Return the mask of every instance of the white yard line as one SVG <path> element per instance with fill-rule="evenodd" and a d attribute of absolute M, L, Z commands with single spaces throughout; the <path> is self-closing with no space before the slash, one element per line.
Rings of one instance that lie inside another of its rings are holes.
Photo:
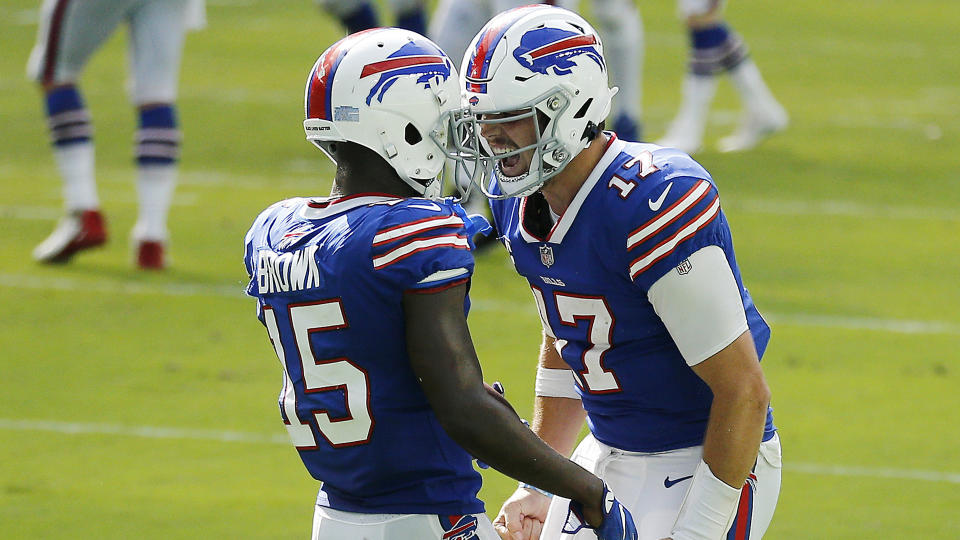
<path fill-rule="evenodd" d="M 45 277 L 28 275 L 0 273 L 0 288 L 11 288 L 41 290 L 52 290 L 72 292 L 89 292 L 132 295 L 186 296 L 245 298 L 244 289 L 246 283 L 239 282 L 235 285 L 213 285 L 194 283 L 179 283 L 153 284 L 104 279 L 90 280 L 82 280 L 58 277 Z"/>
<path fill-rule="evenodd" d="M 752 198 L 732 199 L 727 203 L 731 208 L 744 212 L 784 215 L 821 216 L 836 216 L 877 219 L 906 220 L 921 220 L 955 222 L 960 222 L 960 211 L 951 208 L 897 205 L 873 205 L 850 201 L 836 200 L 822 200 L 818 201 Z"/>
<path fill-rule="evenodd" d="M 44 420 L 0 419 L 0 430 L 11 431 L 32 431 L 49 432 L 67 435 L 107 435 L 174 440 L 192 440 L 231 443 L 274 444 L 289 444 L 289 438 L 281 433 L 269 434 L 260 433 L 152 426 L 137 426 L 103 423 L 68 422 Z M 903 480 L 903 479 L 960 484 L 960 473 L 914 469 L 903 469 L 879 467 L 850 466 L 809 463 L 787 463 L 783 466 L 787 472 L 819 475 Z"/>
<path fill-rule="evenodd" d="M 80 279 L 0 273 L 0 288 L 6 288 L 135 295 L 186 296 L 216 297 L 246 299 L 244 292 L 246 281 L 239 281 L 234 285 L 218 285 L 194 283 L 176 283 L 156 284 L 106 279 Z M 866 330 L 906 334 L 960 335 L 960 324 L 943 321 L 917 320 L 888 318 L 840 316 L 804 313 L 788 313 L 764 312 L 764 316 L 774 323 L 782 325 L 807 326 L 851 330 Z M 532 309 L 532 304 L 476 298 L 471 301 L 472 309 L 478 312 L 527 312 Z"/>

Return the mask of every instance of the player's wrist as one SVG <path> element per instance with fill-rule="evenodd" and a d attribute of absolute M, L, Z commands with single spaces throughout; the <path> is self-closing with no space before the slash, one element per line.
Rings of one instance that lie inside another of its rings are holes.
<path fill-rule="evenodd" d="M 555 369 L 538 366 L 535 382 L 535 395 L 539 397 L 557 397 L 573 399 L 581 399 L 576 390 L 576 386 L 573 371 L 569 369 Z"/>
<path fill-rule="evenodd" d="M 695 472 L 688 492 L 682 504 L 671 535 L 672 540 L 708 540 L 723 537 L 731 523 L 738 505 L 741 490 L 730 486 L 715 476 L 705 462 L 701 460 Z"/>
<path fill-rule="evenodd" d="M 534 492 L 539 493 L 551 499 L 554 495 L 538 487 L 521 481 L 519 484 L 519 488 L 529 490 Z"/>

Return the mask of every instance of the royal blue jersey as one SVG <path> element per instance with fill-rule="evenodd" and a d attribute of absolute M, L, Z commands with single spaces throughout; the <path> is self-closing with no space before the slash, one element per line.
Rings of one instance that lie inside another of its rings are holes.
<path fill-rule="evenodd" d="M 366 513 L 467 514 L 485 511 L 477 495 L 482 480 L 472 467 L 471 456 L 447 435 L 435 416 L 409 363 L 402 301 L 405 291 L 435 291 L 466 282 L 472 274 L 471 237 L 484 223 L 469 219 L 461 207 L 453 202 L 371 195 L 341 198 L 291 199 L 274 204 L 258 216 L 245 238 L 245 266 L 251 278 L 247 292 L 258 299 L 258 314 L 284 367 L 284 381 L 279 401 L 281 416 L 308 472 L 323 483 L 318 501 L 334 509 Z"/>
<path fill-rule="evenodd" d="M 768 343 L 770 331 L 744 287 L 734 253 L 730 230 L 720 206 L 717 188 L 709 174 L 685 153 L 655 145 L 623 142 L 612 136 L 603 156 L 563 214 L 554 224 L 544 198 L 538 193 L 528 197 L 492 201 L 493 216 L 518 273 L 529 281 L 547 332 L 556 337 L 562 358 L 573 370 L 591 431 L 600 442 L 628 451 L 659 452 L 702 444 L 712 401 L 711 389 L 689 367 L 648 299 L 648 290 L 659 278 L 681 266 L 691 254 L 707 246 L 721 247 L 739 286 L 748 325 L 760 357 Z M 768 409 L 764 440 L 772 437 L 775 429 Z"/>

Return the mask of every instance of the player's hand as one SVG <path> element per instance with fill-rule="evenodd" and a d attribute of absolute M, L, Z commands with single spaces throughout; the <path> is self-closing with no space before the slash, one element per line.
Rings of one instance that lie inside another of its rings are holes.
<path fill-rule="evenodd" d="M 506 500 L 493 523 L 495 529 L 502 540 L 538 540 L 550 503 L 550 498 L 540 493 L 523 488 L 518 488 L 510 498 Z"/>
<path fill-rule="evenodd" d="M 591 527 L 586 522 L 583 505 L 575 500 L 570 502 L 568 517 L 562 532 L 574 534 L 584 527 L 593 529 L 599 540 L 638 540 L 638 533 L 631 514 L 615 497 L 608 487 L 604 484 L 603 496 L 601 501 L 603 518 L 599 526 Z"/>

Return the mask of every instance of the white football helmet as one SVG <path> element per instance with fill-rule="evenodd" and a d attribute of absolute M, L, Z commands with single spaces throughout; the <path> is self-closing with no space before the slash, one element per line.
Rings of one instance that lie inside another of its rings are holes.
<path fill-rule="evenodd" d="M 529 195 L 558 173 L 598 135 L 600 125 L 609 113 L 612 99 L 618 89 L 609 87 L 607 68 L 599 35 L 582 17 L 565 9 L 544 5 L 531 5 L 503 12 L 488 23 L 473 40 L 464 57 L 461 69 L 461 84 L 469 110 L 475 118 L 467 118 L 461 123 L 458 138 L 460 154 L 469 154 L 476 149 L 481 150 L 473 157 L 496 181 L 498 193 L 491 193 L 481 180 L 480 187 L 489 198 L 501 198 Z M 479 132 L 483 124 L 514 122 L 529 117 L 533 118 L 537 134 L 536 143 L 496 154 Z M 528 171 L 511 177 L 502 172 L 500 161 L 532 150 L 534 154 Z"/>
<path fill-rule="evenodd" d="M 444 166 L 453 132 L 453 118 L 462 112 L 457 72 L 452 62 L 436 44 L 417 33 L 397 28 L 377 28 L 349 35 L 329 47 L 316 61 L 306 83 L 304 128 L 306 137 L 336 163 L 331 145 L 343 141 L 356 143 L 375 151 L 394 167 L 400 178 L 422 196 L 434 198 L 442 195 Z"/>

